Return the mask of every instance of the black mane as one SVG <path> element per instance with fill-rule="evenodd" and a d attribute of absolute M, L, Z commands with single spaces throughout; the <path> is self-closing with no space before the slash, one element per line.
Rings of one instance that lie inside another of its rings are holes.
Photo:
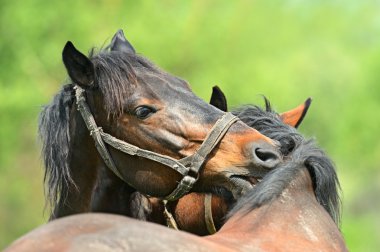
<path fill-rule="evenodd" d="M 76 186 L 72 177 L 69 165 L 70 155 L 70 134 L 69 130 L 70 118 L 70 111 L 75 99 L 74 90 L 74 84 L 66 84 L 62 89 L 53 99 L 51 103 L 43 107 L 39 117 L 39 137 L 42 143 L 42 158 L 44 163 L 45 169 L 44 181 L 46 185 L 46 197 L 53 210 L 58 203 L 60 199 L 64 200 L 70 188 L 75 188 Z M 99 88 L 104 97 L 104 105 L 109 115 L 115 115 L 120 114 L 123 110 L 123 104 L 124 98 L 136 83 L 136 72 L 147 70 L 155 73 L 166 74 L 162 72 L 146 59 L 140 56 L 133 54 L 103 50 L 96 55 L 92 49 L 90 55 L 90 59 L 93 63 L 95 67 L 95 88 Z M 120 85 L 120 83 L 126 83 L 126 85 Z"/>
<path fill-rule="evenodd" d="M 318 147 L 313 139 L 306 139 L 294 128 L 283 123 L 277 113 L 272 110 L 269 101 L 265 99 L 266 105 L 266 109 L 264 110 L 256 106 L 245 106 L 232 112 L 248 125 L 256 129 L 265 135 L 280 142 L 281 146 L 281 151 L 284 156 L 285 162 L 279 167 L 268 173 L 259 184 L 255 186 L 252 190 L 241 198 L 230 212 L 229 217 L 238 211 L 242 211 L 247 212 L 264 204 L 279 196 L 282 192 L 294 178 L 300 169 L 307 168 L 312 178 L 314 191 L 318 202 L 323 206 L 338 226 L 340 222 L 340 209 L 341 203 L 339 195 L 340 187 L 336 172 L 333 163 L 322 150 Z"/>
<path fill-rule="evenodd" d="M 42 150 L 41 152 L 45 168 L 44 181 L 46 185 L 46 197 L 52 208 L 54 208 L 60 197 L 65 197 L 68 192 L 69 186 L 75 184 L 72 178 L 68 163 L 70 151 L 70 145 L 69 122 L 70 112 L 74 99 L 74 94 L 73 85 L 69 84 L 64 86 L 60 92 L 54 97 L 52 102 L 48 105 L 43 107 L 39 117 L 39 137 L 42 143 Z"/>

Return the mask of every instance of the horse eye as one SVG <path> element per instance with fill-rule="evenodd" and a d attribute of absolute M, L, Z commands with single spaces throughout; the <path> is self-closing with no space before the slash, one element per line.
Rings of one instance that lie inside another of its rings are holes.
<path fill-rule="evenodd" d="M 137 118 L 141 119 L 145 119 L 152 115 L 152 114 L 156 112 L 155 109 L 152 108 L 147 106 L 140 106 L 135 109 L 134 114 L 135 114 Z"/>

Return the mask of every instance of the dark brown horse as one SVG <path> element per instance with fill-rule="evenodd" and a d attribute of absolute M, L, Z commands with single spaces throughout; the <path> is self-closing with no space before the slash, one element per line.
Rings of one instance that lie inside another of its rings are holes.
<path fill-rule="evenodd" d="M 185 231 L 200 235 L 206 235 L 211 234 L 220 229 L 225 219 L 226 214 L 235 201 L 223 193 L 215 194 L 192 193 L 187 195 L 176 201 L 168 202 L 165 209 L 163 201 L 156 198 L 147 197 L 135 191 L 129 202 L 125 200 L 120 200 L 121 195 L 125 195 L 129 192 L 124 192 L 125 188 L 116 184 L 113 185 L 109 184 L 108 193 L 104 193 L 104 184 L 102 189 L 103 193 L 99 195 L 99 191 L 95 192 L 94 196 L 97 200 L 94 201 L 93 209 L 104 212 L 121 214 L 139 219 L 170 226 Z M 311 103 L 311 99 L 307 99 L 304 103 L 293 109 L 280 114 L 270 111 L 267 112 L 281 119 L 284 123 L 293 127 L 298 127 L 302 121 Z M 210 102 L 213 105 L 224 111 L 227 111 L 227 102 L 224 94 L 218 87 L 214 87 Z M 101 197 L 103 197 L 102 205 L 98 204 Z"/>
<path fill-rule="evenodd" d="M 45 176 L 48 194 L 53 210 L 52 218 L 90 211 L 95 186 L 103 175 L 107 173 L 107 180 L 120 182 L 130 194 L 136 191 L 156 197 L 174 199 L 179 197 L 191 189 L 197 191 L 226 190 L 236 198 L 253 186 L 248 180 L 252 177 L 258 178 L 278 165 L 281 159 L 276 142 L 254 130 L 232 116 L 206 103 L 192 93 L 186 82 L 159 69 L 146 59 L 136 54 L 120 31 L 114 39 L 110 50 L 104 50 L 97 54 L 92 53 L 87 57 L 77 50 L 69 41 L 63 51 L 63 60 L 72 83 L 64 86 L 51 103 L 41 112 L 39 130 L 43 146 L 42 152 L 46 169 Z"/>
<path fill-rule="evenodd" d="M 238 200 L 237 204 L 229 214 L 229 218 L 220 230 L 214 235 L 203 237 L 198 237 L 188 233 L 175 231 L 153 224 L 115 215 L 93 214 L 77 215 L 54 221 L 35 230 L 14 242 L 6 251 L 109 251 L 113 250 L 128 251 L 308 251 L 348 251 L 338 228 L 339 222 L 339 208 L 340 202 L 338 194 L 339 183 L 332 162 L 325 154 L 312 140 L 305 139 L 292 128 L 284 124 L 272 114 L 255 107 L 249 107 L 236 111 L 240 116 L 247 119 L 251 125 L 259 128 L 264 127 L 263 131 L 281 143 L 281 148 L 285 161 L 265 175 L 262 181 Z"/>

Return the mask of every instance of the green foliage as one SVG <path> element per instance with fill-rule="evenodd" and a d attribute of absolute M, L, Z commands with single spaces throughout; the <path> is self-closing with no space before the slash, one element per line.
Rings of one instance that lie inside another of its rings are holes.
<path fill-rule="evenodd" d="M 73 41 L 82 52 L 106 44 L 118 28 L 123 28 L 126 35 L 138 51 L 166 70 L 188 80 L 197 94 L 208 101 L 213 85 L 218 84 L 225 92 L 231 106 L 248 103 L 262 104 L 261 94 L 265 94 L 279 111 L 285 111 L 297 105 L 311 95 L 314 101 L 301 129 L 306 135 L 315 136 L 336 162 L 341 180 L 344 197 L 344 213 L 342 230 L 350 249 L 354 251 L 375 251 L 380 245 L 376 236 L 379 232 L 379 219 L 378 212 L 380 187 L 378 183 L 379 179 L 380 144 L 378 140 L 380 99 L 380 45 L 380 5 L 372 1 L 304 1 L 300 0 L 284 1 L 214 1 L 210 0 L 182 1 L 167 0 L 161 1 L 110 1 L 50 1 L 36 0 L 18 1 L 2 0 L 0 4 L 0 143 L 0 247 L 4 246 L 31 229 L 45 222 L 43 192 L 43 174 L 39 156 L 36 128 L 40 106 L 48 102 L 64 80 L 66 75 L 61 59 L 61 51 L 67 39 Z"/>

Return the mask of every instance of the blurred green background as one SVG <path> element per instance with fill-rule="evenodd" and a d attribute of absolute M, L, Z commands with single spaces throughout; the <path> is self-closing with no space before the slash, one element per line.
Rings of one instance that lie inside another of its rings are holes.
<path fill-rule="evenodd" d="M 39 155 L 40 146 L 37 140 L 37 119 L 41 105 L 49 102 L 67 76 L 61 60 L 61 51 L 66 41 L 71 39 L 81 51 L 87 51 L 94 46 L 99 47 L 107 43 L 118 28 L 123 28 L 127 37 L 138 51 L 164 69 L 189 81 L 195 93 L 208 101 L 212 86 L 217 84 L 224 90 L 231 106 L 249 103 L 262 104 L 261 94 L 266 95 L 279 112 L 292 108 L 304 101 L 309 96 L 313 97 L 312 106 L 300 129 L 305 135 L 314 136 L 336 163 L 343 190 L 343 217 L 342 231 L 351 251 L 376 251 L 380 246 L 380 169 L 380 137 L 380 2 L 367 0 L 317 1 L 296 0 L 286 1 L 275 0 L 265 1 L 168 1 L 131 1 L 111 0 L 78 1 L 74 0 L 58 1 L 30 0 L 18 1 L 0 0 L 0 242 L 0 249 L 28 231 L 45 222 L 43 188 L 43 170 Z"/>

